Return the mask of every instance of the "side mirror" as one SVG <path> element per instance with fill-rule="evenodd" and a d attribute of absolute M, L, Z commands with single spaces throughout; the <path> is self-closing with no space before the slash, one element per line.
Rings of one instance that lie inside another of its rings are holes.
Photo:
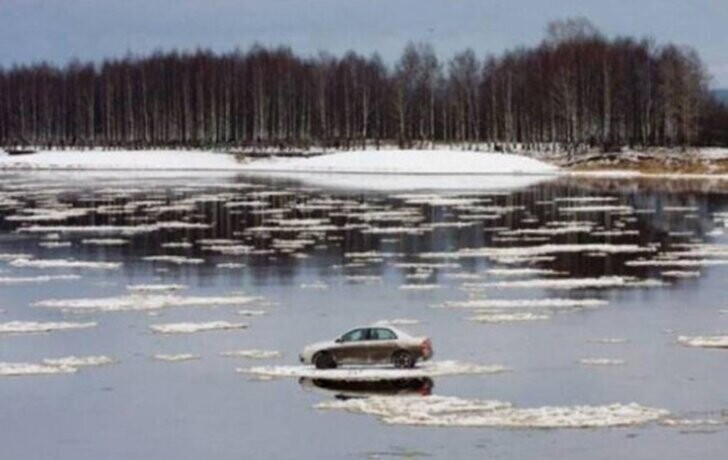
<path fill-rule="evenodd" d="M 337 343 L 341 343 L 342 341 L 342 339 L 340 338 L 336 338 L 334 342 Z"/>

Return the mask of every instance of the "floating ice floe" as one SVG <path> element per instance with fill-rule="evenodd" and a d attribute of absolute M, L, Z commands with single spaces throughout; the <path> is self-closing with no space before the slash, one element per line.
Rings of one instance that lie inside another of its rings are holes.
<path fill-rule="evenodd" d="M 577 213 L 630 213 L 635 210 L 630 206 L 616 205 L 594 205 L 592 206 L 577 206 L 560 208 L 558 212 L 564 213 L 568 213 L 572 214 Z"/>
<path fill-rule="evenodd" d="M 635 403 L 594 406 L 578 406 L 523 408 L 513 407 L 512 403 L 493 400 L 474 400 L 443 396 L 398 396 L 390 397 L 376 396 L 374 397 L 327 401 L 314 406 L 319 409 L 330 410 L 343 410 L 355 413 L 373 415 L 384 423 L 392 425 L 471 427 L 538 428 L 588 428 L 636 426 L 659 420 L 669 415 L 668 411 L 639 405 Z"/>
<path fill-rule="evenodd" d="M 728 265 L 728 259 L 698 259 L 688 260 L 684 259 L 680 260 L 657 259 L 655 260 L 638 260 L 626 261 L 624 265 L 636 267 L 700 267 L 705 266 Z"/>
<path fill-rule="evenodd" d="M 301 289 L 305 289 L 324 290 L 329 288 L 328 284 L 327 284 L 322 281 L 314 281 L 316 282 L 308 283 L 302 283 L 300 286 Z"/>
<path fill-rule="evenodd" d="M 144 293 L 149 292 L 153 293 L 156 292 L 161 292 L 178 291 L 183 290 L 187 288 L 187 286 L 179 284 L 140 284 L 138 285 L 127 285 L 126 289 L 133 292 L 140 292 Z"/>
<path fill-rule="evenodd" d="M 42 241 L 38 243 L 38 246 L 47 249 L 52 249 L 67 248 L 72 246 L 72 243 L 69 241 Z"/>
<path fill-rule="evenodd" d="M 157 255 L 155 256 L 146 256 L 142 258 L 142 260 L 154 262 L 167 263 L 179 265 L 190 264 L 200 264 L 204 263 L 204 259 L 198 258 L 192 258 L 183 256 L 163 255 Z"/>
<path fill-rule="evenodd" d="M 149 327 L 153 332 L 163 334 L 178 334 L 202 332 L 212 331 L 227 330 L 244 329 L 248 327 L 247 323 L 232 322 L 224 321 L 213 321 L 209 322 L 191 322 L 171 323 L 151 325 Z"/>
<path fill-rule="evenodd" d="M 588 341 L 589 343 L 602 344 L 611 344 L 609 345 L 618 344 L 625 344 L 630 342 L 626 339 L 622 338 L 613 338 L 608 337 L 604 338 L 599 338 L 589 339 Z"/>
<path fill-rule="evenodd" d="M 237 314 L 241 316 L 253 317 L 258 316 L 263 316 L 267 314 L 268 313 L 264 310 L 255 310 L 246 309 L 242 310 L 237 310 Z"/>
<path fill-rule="evenodd" d="M 29 268 L 76 268 L 87 269 L 114 270 L 120 268 L 123 264 L 119 262 L 106 262 L 84 261 L 68 259 L 17 259 L 9 262 L 9 265 L 16 267 Z"/>
<path fill-rule="evenodd" d="M 120 311 L 155 310 L 170 307 L 216 306 L 237 306 L 251 303 L 261 298 L 248 296 L 217 296 L 213 297 L 195 296 L 179 296 L 171 294 L 159 295 L 147 295 L 134 294 L 125 296 L 101 298 L 59 299 L 52 299 L 35 302 L 32 306 L 93 311 Z"/>
<path fill-rule="evenodd" d="M 298 378 L 303 377 L 345 381 L 371 381 L 405 379 L 460 375 L 494 374 L 509 371 L 506 367 L 498 365 L 486 365 L 467 363 L 455 361 L 433 361 L 419 364 L 413 369 L 398 369 L 390 366 L 358 367 L 354 366 L 334 369 L 317 369 L 312 366 L 265 366 L 249 368 L 237 368 L 236 372 L 248 374 L 259 377 Z"/>
<path fill-rule="evenodd" d="M 27 277 L 0 277 L 0 285 L 30 284 L 35 283 L 42 283 L 54 281 L 68 281 L 81 279 L 80 275 L 41 275 L 43 276 Z"/>
<path fill-rule="evenodd" d="M 436 290 L 441 288 L 441 286 L 437 284 L 404 284 L 399 286 L 399 290 L 421 291 L 425 291 Z"/>
<path fill-rule="evenodd" d="M 523 289 L 528 288 L 540 288 L 556 290 L 591 289 L 603 289 L 617 287 L 655 287 L 664 285 L 663 281 L 652 279 L 646 279 L 642 280 L 630 277 L 612 276 L 603 276 L 596 278 L 576 278 L 554 279 L 539 279 L 482 283 L 463 283 L 462 287 L 466 290 L 476 290 L 492 288 L 496 289 L 517 288 Z"/>
<path fill-rule="evenodd" d="M 621 359 L 603 358 L 583 358 L 579 360 L 579 364 L 586 366 L 616 366 L 625 364 L 625 361 Z"/>
<path fill-rule="evenodd" d="M 553 298 L 551 299 L 476 299 L 464 301 L 449 301 L 436 307 L 454 308 L 493 309 L 520 308 L 570 309 L 577 308 L 594 308 L 606 305 L 609 302 L 599 299 L 563 299 Z"/>
<path fill-rule="evenodd" d="M 576 253 L 592 253 L 599 252 L 609 254 L 627 254 L 650 253 L 656 252 L 656 248 L 629 244 L 550 244 L 535 246 L 513 247 L 486 247 L 475 249 L 462 249 L 456 252 L 422 253 L 418 256 L 425 258 L 520 258 L 544 256 L 559 254 Z"/>
<path fill-rule="evenodd" d="M 27 208 L 19 211 L 24 214 L 18 214 L 7 216 L 6 215 L 5 220 L 19 222 L 42 222 L 63 221 L 72 218 L 85 216 L 91 212 L 91 209 L 80 208 L 78 209 L 35 209 Z"/>
<path fill-rule="evenodd" d="M 537 275 L 562 275 L 565 273 L 550 269 L 522 268 L 493 268 L 486 271 L 488 275 L 504 277 L 513 277 Z"/>
<path fill-rule="evenodd" d="M 468 320 L 476 322 L 496 324 L 499 323 L 505 323 L 548 320 L 551 316 L 547 314 L 524 312 L 520 312 L 518 313 L 487 313 L 469 317 Z"/>
<path fill-rule="evenodd" d="M 219 263 L 215 266 L 220 269 L 237 269 L 246 267 L 246 264 L 240 263 Z"/>
<path fill-rule="evenodd" d="M 661 276 L 671 278 L 696 278 L 701 275 L 701 271 L 693 271 L 671 270 L 661 271 L 660 274 Z"/>
<path fill-rule="evenodd" d="M 18 363 L 0 362 L 0 377 L 30 376 L 33 375 L 43 375 L 64 374 L 75 373 L 78 369 L 74 367 L 49 365 L 33 363 Z"/>
<path fill-rule="evenodd" d="M 42 362 L 46 365 L 60 367 L 67 367 L 74 368 L 102 366 L 114 363 L 114 359 L 101 355 L 99 356 L 89 356 L 83 357 L 71 356 L 53 359 L 43 359 Z"/>
<path fill-rule="evenodd" d="M 375 325 L 382 325 L 399 326 L 416 325 L 421 323 L 419 320 L 403 318 L 397 318 L 393 319 L 385 319 L 374 322 Z"/>
<path fill-rule="evenodd" d="M 127 245 L 129 242 L 129 240 L 116 238 L 99 238 L 95 239 L 84 239 L 80 242 L 85 245 L 96 246 L 118 246 Z"/>
<path fill-rule="evenodd" d="M 0 323 L 0 334 L 13 334 L 36 333 L 45 333 L 55 331 L 82 329 L 92 328 L 98 325 L 96 322 L 41 322 L 19 321 L 10 321 L 12 322 Z"/>
<path fill-rule="evenodd" d="M 178 362 L 194 360 L 199 360 L 201 356 L 187 353 L 180 354 L 155 354 L 151 357 L 156 360 L 168 362 Z"/>
<path fill-rule="evenodd" d="M 283 356 L 281 352 L 273 350 L 267 350 L 252 349 L 248 350 L 238 350 L 222 352 L 221 351 L 220 356 L 225 357 L 237 358 L 256 359 L 262 360 L 279 358 Z"/>
<path fill-rule="evenodd" d="M 713 348 L 728 349 L 728 335 L 714 335 L 712 336 L 695 336 L 691 337 L 687 336 L 679 336 L 677 340 L 679 344 L 690 347 Z"/>

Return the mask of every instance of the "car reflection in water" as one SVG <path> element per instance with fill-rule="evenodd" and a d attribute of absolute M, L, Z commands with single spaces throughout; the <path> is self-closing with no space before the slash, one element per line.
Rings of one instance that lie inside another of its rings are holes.
<path fill-rule="evenodd" d="M 434 383 L 432 379 L 428 377 L 418 378 L 396 379 L 388 379 L 369 381 L 339 380 L 303 377 L 299 380 L 299 384 L 306 390 L 316 390 L 323 391 L 327 393 L 333 393 L 335 398 L 343 400 L 373 396 L 392 396 L 415 395 L 427 396 L 431 394 Z"/>

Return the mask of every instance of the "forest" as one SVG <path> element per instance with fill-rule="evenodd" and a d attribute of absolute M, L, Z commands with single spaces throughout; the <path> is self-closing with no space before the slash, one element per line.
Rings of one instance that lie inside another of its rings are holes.
<path fill-rule="evenodd" d="M 728 110 L 708 92 L 709 77 L 696 51 L 671 44 L 656 44 L 653 39 L 607 38 L 585 19 L 569 19 L 548 24 L 544 40 L 535 47 L 522 47 L 481 58 L 468 49 L 442 62 L 429 44 L 409 43 L 397 61 L 388 65 L 377 55 L 365 56 L 351 51 L 339 57 L 323 53 L 302 58 L 286 47 L 268 48 L 260 46 L 221 54 L 205 50 L 158 52 L 145 56 L 131 55 L 98 63 L 73 61 L 63 66 L 41 63 L 0 68 L 0 146 L 157 148 L 162 147 L 216 148 L 256 147 L 305 148 L 316 145 L 349 148 L 386 143 L 414 146 L 430 143 L 492 143 L 492 147 L 505 149 L 517 144 L 543 149 L 612 151 L 627 145 L 634 148 L 728 145 Z"/>

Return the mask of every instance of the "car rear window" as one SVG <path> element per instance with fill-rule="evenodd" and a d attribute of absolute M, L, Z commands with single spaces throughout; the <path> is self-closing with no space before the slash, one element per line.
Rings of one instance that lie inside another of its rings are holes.
<path fill-rule="evenodd" d="M 395 333 L 389 329 L 379 328 L 375 328 L 370 331 L 371 340 L 396 340 L 397 338 Z"/>

